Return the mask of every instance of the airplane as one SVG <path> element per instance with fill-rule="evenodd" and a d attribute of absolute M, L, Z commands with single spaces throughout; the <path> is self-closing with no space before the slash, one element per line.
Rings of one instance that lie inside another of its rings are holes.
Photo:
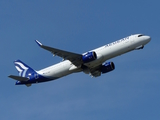
<path fill-rule="evenodd" d="M 88 74 L 93 77 L 97 77 L 114 70 L 115 66 L 113 62 L 105 62 L 108 60 L 115 57 L 131 51 L 136 50 L 143 49 L 146 44 L 151 41 L 151 37 L 146 35 L 140 34 L 136 34 L 129 36 L 111 43 L 105 45 L 96 49 L 80 54 L 72 52 L 70 52 L 58 49 L 43 45 L 42 43 L 37 40 L 34 41 L 42 48 L 46 50 L 51 52 L 54 56 L 58 56 L 64 59 L 63 60 L 63 61 L 57 64 L 48 67 L 41 70 L 37 71 L 33 69 L 21 61 L 19 60 L 14 61 L 15 66 L 18 72 L 19 72 L 19 76 L 13 75 L 12 75 L 7 76 L 18 81 L 14 84 L 17 85 L 25 85 L 28 87 L 35 83 L 47 82 L 48 81 L 55 80 L 57 79 L 73 73 L 82 72 L 82 71 L 87 74 Z"/>

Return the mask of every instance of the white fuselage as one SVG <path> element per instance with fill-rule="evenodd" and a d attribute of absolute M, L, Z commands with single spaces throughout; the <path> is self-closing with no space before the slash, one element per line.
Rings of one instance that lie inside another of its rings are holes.
<path fill-rule="evenodd" d="M 130 36 L 119 40 L 103 46 L 99 48 L 90 51 L 94 51 L 97 55 L 97 59 L 91 62 L 83 64 L 86 66 L 90 68 L 93 68 L 100 65 L 106 61 L 107 60 L 133 50 L 138 49 L 141 47 L 142 47 L 149 42 L 151 38 L 148 36 L 141 36 L 139 37 L 140 34 L 135 34 L 137 35 L 132 35 Z M 37 71 L 37 73 L 45 77 L 52 79 L 59 78 L 67 75 L 73 73 L 82 71 L 81 66 L 78 67 L 72 64 L 69 60 L 65 60 L 65 61 L 59 63 L 41 70 L 39 71 Z"/>

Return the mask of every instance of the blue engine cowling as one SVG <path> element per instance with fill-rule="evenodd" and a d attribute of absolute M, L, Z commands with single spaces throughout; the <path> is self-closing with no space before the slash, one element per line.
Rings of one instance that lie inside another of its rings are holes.
<path fill-rule="evenodd" d="M 101 67 L 101 71 L 102 73 L 106 73 L 111 71 L 115 69 L 115 66 L 113 62 L 108 62 L 104 63 Z"/>
<path fill-rule="evenodd" d="M 95 52 L 93 50 L 92 52 L 88 52 L 82 56 L 83 63 L 87 63 L 93 61 L 97 59 L 97 56 Z"/>

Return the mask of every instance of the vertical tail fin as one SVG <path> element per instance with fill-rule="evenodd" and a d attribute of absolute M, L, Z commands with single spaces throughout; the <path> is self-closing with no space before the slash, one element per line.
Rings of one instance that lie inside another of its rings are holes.
<path fill-rule="evenodd" d="M 21 85 L 25 84 L 25 85 L 29 86 L 34 83 L 45 82 L 51 80 L 52 80 L 52 79 L 42 76 L 44 75 L 39 74 L 34 70 L 30 67 L 21 61 L 20 60 L 16 60 L 15 62 L 14 60 L 15 67 L 19 73 L 19 75 L 20 76 L 12 75 L 7 76 L 13 79 L 18 80 L 16 83 L 16 85 Z"/>
<path fill-rule="evenodd" d="M 31 76 L 36 73 L 33 69 L 21 61 L 20 60 L 16 60 L 14 63 L 17 70 L 19 72 L 19 76 L 23 77 L 27 77 L 26 78 L 30 76 Z"/>

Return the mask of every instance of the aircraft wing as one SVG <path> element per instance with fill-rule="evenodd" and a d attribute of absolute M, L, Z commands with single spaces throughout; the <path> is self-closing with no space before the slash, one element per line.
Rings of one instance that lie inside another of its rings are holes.
<path fill-rule="evenodd" d="M 70 52 L 58 49 L 47 46 L 44 45 L 37 40 L 35 40 L 38 45 L 42 48 L 49 51 L 55 55 L 60 57 L 64 59 L 64 60 L 68 60 L 72 62 L 75 66 L 79 66 L 83 63 L 82 60 L 82 55 L 80 54 Z"/>

